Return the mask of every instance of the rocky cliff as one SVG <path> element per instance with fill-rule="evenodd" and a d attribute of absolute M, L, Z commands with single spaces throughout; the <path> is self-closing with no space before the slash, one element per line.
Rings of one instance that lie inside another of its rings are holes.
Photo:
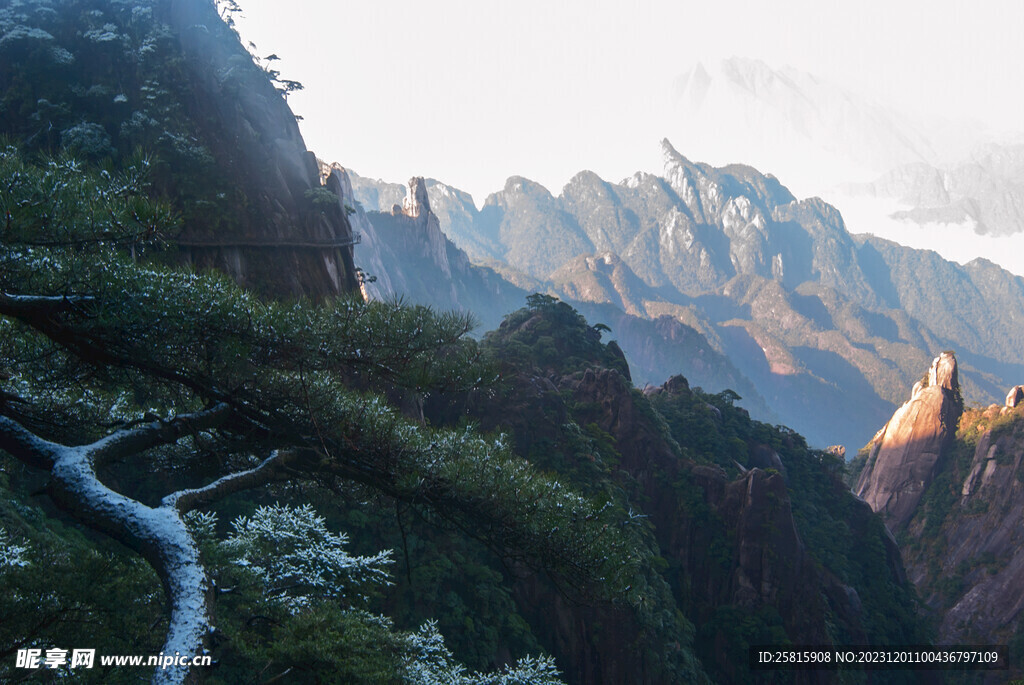
<path fill-rule="evenodd" d="M 925 378 L 915 384 L 909 401 L 900 407 L 887 424 L 868 445 L 869 452 L 866 463 L 854 491 L 880 514 L 894 533 L 902 532 L 916 512 L 922 496 L 935 479 L 938 462 L 943 452 L 950 447 L 963 408 L 960 393 L 956 360 L 952 353 L 944 352 L 934 360 Z"/>
<path fill-rule="evenodd" d="M 947 642 L 982 641 L 990 643 L 1021 642 L 1024 613 L 1024 535 L 1019 528 L 1024 516 L 1024 415 L 1020 407 L 1007 405 L 968 412 L 962 420 L 957 437 L 956 465 L 951 463 L 950 480 L 959 495 L 941 523 L 941 539 L 931 539 L 926 530 L 927 518 L 910 531 L 912 537 L 921 540 L 929 552 L 907 551 L 908 570 L 928 603 L 940 610 L 939 638 Z M 927 511 L 926 516 L 942 517 L 941 511 Z M 1016 668 L 1022 668 L 1018 653 Z"/>
<path fill-rule="evenodd" d="M 343 179 L 345 197 L 355 206 L 351 217 L 365 237 L 356 249 L 355 261 L 368 277 L 375 277 L 376 281 L 364 283 L 365 293 L 376 298 L 402 297 L 411 303 L 427 305 L 443 310 L 454 310 L 473 313 L 484 328 L 496 327 L 503 314 L 521 305 L 526 292 L 503 279 L 489 268 L 472 264 L 466 254 L 452 243 L 441 230 L 438 216 L 433 212 L 426 182 L 421 176 L 410 179 L 402 204 L 396 202 L 386 211 L 365 211 L 359 198 L 365 196 L 353 192 L 350 177 L 344 170 L 334 167 Z"/>
<path fill-rule="evenodd" d="M 63 150 L 92 162 L 132 163 L 137 149 L 148 156 L 153 193 L 172 201 L 183 220 L 180 232 L 171 238 L 180 248 L 179 257 L 198 266 L 221 268 L 243 284 L 267 295 L 322 297 L 356 289 L 352 252 L 353 234 L 339 197 L 339 179 L 321 179 L 314 155 L 307 150 L 284 95 L 290 85 L 271 70 L 259 67 L 213 4 L 202 0 L 143 0 L 131 4 L 100 0 L 69 0 L 57 11 L 27 3 L 13 3 L 0 10 L 0 112 L 0 131 L 31 151 L 56 152 Z"/>
<path fill-rule="evenodd" d="M 632 594 L 635 613 L 565 602 L 555 589 L 533 579 L 519 583 L 515 593 L 542 642 L 554 651 L 572 682 L 676 682 L 687 650 L 692 650 L 715 683 L 752 682 L 744 651 L 749 644 L 777 642 L 855 644 L 926 640 L 898 550 L 879 519 L 840 482 L 841 463 L 836 457 L 810 450 L 799 435 L 752 421 L 734 402 L 735 393 L 705 394 L 678 376 L 660 386 L 637 391 L 617 346 L 600 343 L 600 334 L 566 304 L 536 297 L 528 308 L 514 313 L 481 344 L 499 365 L 502 380 L 496 388 L 454 398 L 434 397 L 427 402 L 426 415 L 440 424 L 471 419 L 485 429 L 507 431 L 518 451 L 543 468 L 555 470 L 593 496 L 610 492 L 639 530 L 649 530 L 652 553 L 661 558 Z M 833 674 L 811 671 L 798 673 L 795 683 L 834 682 Z M 583 640 L 576 627 L 584 624 L 599 627 Z"/>
<path fill-rule="evenodd" d="M 471 200 L 435 181 L 414 178 L 399 196 L 400 185 L 373 182 L 335 165 L 331 166 L 342 176 L 344 202 L 355 208 L 349 219 L 363 240 L 356 248 L 356 263 L 370 278 L 361 285 L 368 296 L 380 299 L 399 296 L 411 303 L 472 312 L 486 329 L 495 327 L 507 313 L 521 306 L 527 293 L 545 287 L 539 283 L 515 285 L 516 277 L 498 273 L 481 264 L 474 264 L 439 228 L 442 218 L 433 212 L 436 204 L 449 220 L 464 215 Z M 711 390 L 735 389 L 744 400 L 744 404 L 759 417 L 775 422 L 779 420 L 752 384 L 707 338 L 697 319 L 687 318 L 685 323 L 667 314 L 653 320 L 624 312 L 619 292 L 628 292 L 630 286 L 615 287 L 606 301 L 590 292 L 571 291 L 568 299 L 593 321 L 607 325 L 630 360 L 635 384 L 661 383 L 669 374 L 684 373 L 696 384 Z M 626 282 L 637 291 L 631 301 L 638 302 L 652 292 L 614 252 L 601 257 L 580 257 L 578 261 L 593 274 L 593 286 L 605 293 L 608 284 Z M 390 202 L 387 212 L 371 209 Z M 573 293 L 586 300 L 580 303 Z"/>
<path fill-rule="evenodd" d="M 277 294 L 322 296 L 355 290 L 356 284 L 352 253 L 354 236 L 341 201 L 340 177 L 331 175 L 322 186 L 315 155 L 306 149 L 295 118 L 281 94 L 243 48 L 235 34 L 224 25 L 211 4 L 194 0 L 173 0 L 166 5 L 169 24 L 178 37 L 181 60 L 191 87 L 191 96 L 184 104 L 189 118 L 196 122 L 200 139 L 208 148 L 227 185 L 238 189 L 247 201 L 244 208 L 219 223 L 196 222 L 187 226 L 179 240 L 190 259 L 200 266 L 211 265 L 225 270 L 246 286 Z"/>
<path fill-rule="evenodd" d="M 1007 394 L 1005 404 L 962 410 L 956 394 L 957 369 L 952 355 L 943 353 L 933 364 L 926 379 L 914 386 L 913 396 L 874 439 L 855 489 L 875 510 L 883 515 L 900 540 L 909 576 L 935 617 L 940 643 L 1011 644 L 1024 647 L 1024 535 L 1020 528 L 1024 506 L 1024 386 L 1014 386 Z M 1011 648 L 1011 665 L 1018 673 L 1024 666 Z"/>

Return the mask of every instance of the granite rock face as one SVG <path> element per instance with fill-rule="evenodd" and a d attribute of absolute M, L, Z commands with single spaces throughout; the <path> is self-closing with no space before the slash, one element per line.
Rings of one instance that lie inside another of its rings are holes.
<path fill-rule="evenodd" d="M 342 179 L 344 197 L 352 210 L 349 220 L 357 227 L 362 238 L 355 251 L 355 261 L 365 274 L 360 287 L 366 297 L 377 299 L 402 297 L 406 302 L 431 306 L 439 310 L 452 310 L 473 313 L 484 329 L 496 327 L 504 314 L 522 305 L 527 292 L 503 279 L 489 268 L 472 264 L 464 251 L 455 246 L 441 230 L 439 217 L 433 210 L 428 190 L 432 183 L 420 177 L 411 178 L 406 188 L 404 199 L 399 202 L 395 186 L 387 186 L 367 205 L 371 208 L 391 203 L 384 211 L 366 211 L 364 205 L 367 195 L 359 189 L 367 183 L 355 174 L 332 165 Z M 439 203 L 450 213 L 455 200 Z M 443 196 L 444 186 L 437 191 Z"/>
<path fill-rule="evenodd" d="M 953 437 L 963 408 L 959 393 L 958 371 L 954 354 L 945 352 L 934 360 L 928 372 L 927 382 L 919 381 L 914 387 L 911 399 L 896 411 L 892 418 L 870 443 L 868 460 L 855 488 L 856 494 L 865 500 L 874 511 L 880 513 L 893 532 L 902 531 L 914 516 L 922 495 L 936 476 L 936 467 L 943 450 L 947 448 Z"/>
<path fill-rule="evenodd" d="M 964 411 L 955 440 L 941 459 L 942 480 L 935 483 L 936 492 L 927 496 L 943 505 L 919 506 L 906 531 L 905 559 L 908 575 L 918 588 L 919 594 L 934 613 L 940 642 L 949 644 L 964 643 L 1006 644 L 1014 641 L 1024 626 L 1024 531 L 1019 523 L 1024 519 L 1024 403 L 1010 407 L 993 404 L 986 408 Z M 1020 677 L 1022 668 L 1011 661 L 1011 677 Z M 1013 399 L 1018 386 L 1009 391 Z"/>
<path fill-rule="evenodd" d="M 323 184 L 314 154 L 306 149 L 295 118 L 283 97 L 218 17 L 213 5 L 192 0 L 177 0 L 167 3 L 167 22 L 178 37 L 183 69 L 187 69 L 193 89 L 190 100 L 183 104 L 229 186 L 243 192 L 247 202 L 232 216 L 232 225 L 190 225 L 180 238 L 185 259 L 201 267 L 218 267 L 243 284 L 267 295 L 325 297 L 358 289 L 352 256 L 353 233 L 342 202 L 330 202 L 331 194 L 340 197 L 340 177 L 328 176 Z"/>
<path fill-rule="evenodd" d="M 907 544 L 902 547 L 908 576 L 931 611 L 938 629 L 938 644 L 1005 644 L 1015 639 L 1024 624 L 1024 531 L 1019 523 L 1024 519 L 1024 386 L 1018 384 L 1008 391 L 1005 404 L 964 410 L 959 402 L 957 369 L 953 354 L 944 353 L 934 360 L 926 378 L 914 386 L 912 397 L 876 436 L 855 490 Z M 1020 675 L 1019 665 L 1011 675 Z"/>
<path fill-rule="evenodd" d="M 994 643 L 1012 637 L 1014 626 L 1019 625 L 1024 607 L 1024 534 L 1019 523 L 1024 519 L 1024 486 L 1019 479 L 1024 458 L 1020 414 L 1018 409 L 1008 430 L 993 429 L 984 417 L 977 430 L 980 434 L 965 478 L 958 483 L 960 496 L 955 516 L 950 517 L 943 529 L 946 545 L 941 561 L 944 572 L 951 577 L 960 577 L 962 585 L 943 614 L 939 628 L 939 638 L 949 643 L 984 638 Z M 926 577 L 924 559 L 913 558 L 909 571 L 916 580 Z M 950 603 L 951 598 L 935 591 L 929 598 L 931 604 Z M 989 412 L 993 420 L 998 414 Z"/>
<path fill-rule="evenodd" d="M 261 296 L 320 299 L 357 289 L 352 260 L 353 237 L 344 208 L 337 201 L 337 181 L 321 179 L 314 155 L 308 151 L 284 94 L 296 85 L 279 79 L 277 72 L 256 63 L 230 25 L 230 7 L 207 0 L 153 0 L 134 2 L 67 0 L 56 9 L 45 3 L 4 2 L 0 8 L 0 91 L 3 95 L 0 134 L 30 156 L 66 151 L 84 163 L 135 167 L 145 158 L 147 193 L 168 204 L 181 221 L 162 227 L 168 243 L 177 247 L 173 257 L 200 269 L 218 268 Z M 47 48 L 19 48 L 11 39 L 25 33 L 46 42 Z"/>

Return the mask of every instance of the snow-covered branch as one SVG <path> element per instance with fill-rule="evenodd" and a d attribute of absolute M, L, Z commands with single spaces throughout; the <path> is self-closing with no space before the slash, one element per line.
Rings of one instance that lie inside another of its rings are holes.
<path fill-rule="evenodd" d="M 87 303 L 95 299 L 87 296 L 74 296 L 70 295 L 62 296 L 16 295 L 0 292 L 0 314 L 21 319 L 50 316 Z"/>
<path fill-rule="evenodd" d="M 0 450 L 4 450 L 22 462 L 31 467 L 48 471 L 52 468 L 62 446 L 45 440 L 37 436 L 12 419 L 0 415 Z"/>
<path fill-rule="evenodd" d="M 288 467 L 311 450 L 276 450 L 257 466 L 248 470 L 229 474 L 203 487 L 179 491 L 165 497 L 162 502 L 162 506 L 172 508 L 183 514 L 196 508 L 219 500 L 230 494 L 264 485 L 274 481 L 287 479 L 292 473 Z"/>
<path fill-rule="evenodd" d="M 136 454 L 150 448 L 160 445 L 174 443 L 185 435 L 213 428 L 221 424 L 231 414 L 231 409 L 226 403 L 219 403 L 209 409 L 193 413 L 179 415 L 169 420 L 159 420 L 115 432 L 90 445 L 88 449 L 92 452 L 94 461 L 99 463 Z"/>
<path fill-rule="evenodd" d="M 27 464 L 51 472 L 49 493 L 58 506 L 92 529 L 105 533 L 142 554 L 157 572 L 163 584 L 170 608 L 170 622 L 162 653 L 195 656 L 203 650 L 203 640 L 209 629 L 207 598 L 207 578 L 192 536 L 182 519 L 183 512 L 235 492 L 287 477 L 287 465 L 305 456 L 304 451 L 276 451 L 256 468 L 226 476 L 204 487 L 177 492 L 164 499 L 159 507 L 151 507 L 111 489 L 99 480 L 96 473 L 97 458 L 131 454 L 158 445 L 173 442 L 188 431 L 214 426 L 231 412 L 227 405 L 218 405 L 208 410 L 117 432 L 90 445 L 71 447 L 47 441 L 8 417 L 0 416 L 0 448 Z M 176 685 L 184 681 L 189 671 L 185 666 L 156 670 L 153 683 Z"/>

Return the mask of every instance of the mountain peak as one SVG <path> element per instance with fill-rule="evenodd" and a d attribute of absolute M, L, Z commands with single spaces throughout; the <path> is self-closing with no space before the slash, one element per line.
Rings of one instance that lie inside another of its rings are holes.
<path fill-rule="evenodd" d="M 406 197 L 403 202 L 402 212 L 412 218 L 417 218 L 430 212 L 430 206 L 425 179 L 422 177 L 412 177 L 408 183 L 408 188 Z"/>
<path fill-rule="evenodd" d="M 771 81 L 780 74 L 761 59 L 734 56 L 722 60 L 720 66 L 722 73 L 737 82 L 747 84 L 758 81 Z"/>
<path fill-rule="evenodd" d="M 553 196 L 549 190 L 543 185 L 525 177 L 516 175 L 508 178 L 503 189 L 502 193 L 507 196 L 516 196 L 521 195 L 552 200 Z"/>
<path fill-rule="evenodd" d="M 662 154 L 666 164 L 673 162 L 688 161 L 682 154 L 677 151 L 668 138 L 663 138 L 661 142 Z"/>
<path fill-rule="evenodd" d="M 928 373 L 929 386 L 940 387 L 955 393 L 959 393 L 959 384 L 957 363 L 953 352 L 942 352 L 938 357 L 936 357 L 933 361 Z"/>
<path fill-rule="evenodd" d="M 954 436 L 963 408 L 959 393 L 958 371 L 954 353 L 944 352 L 933 360 L 928 372 L 926 386 L 923 380 L 915 384 L 910 400 L 897 410 L 887 424 L 869 444 L 868 460 L 859 478 L 855 492 L 883 517 L 893 532 L 902 531 L 914 516 L 918 503 L 936 475 L 939 458 Z"/>

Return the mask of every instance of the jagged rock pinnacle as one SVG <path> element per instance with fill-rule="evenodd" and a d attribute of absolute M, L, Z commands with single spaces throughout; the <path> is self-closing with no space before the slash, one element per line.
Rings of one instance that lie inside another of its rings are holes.
<path fill-rule="evenodd" d="M 409 180 L 407 195 L 403 203 L 403 213 L 412 218 L 417 218 L 430 212 L 430 206 L 425 181 L 423 177 L 413 177 Z"/>
<path fill-rule="evenodd" d="M 663 138 L 661 142 L 662 155 L 665 163 L 673 162 L 677 162 L 681 159 L 685 159 L 674 147 L 668 139 L 669 138 Z"/>
<path fill-rule="evenodd" d="M 937 356 L 933 361 L 929 371 L 929 386 L 934 386 L 941 387 L 956 393 L 959 391 L 958 371 L 954 354 L 951 352 L 944 352 Z"/>
<path fill-rule="evenodd" d="M 929 369 L 927 385 L 920 381 L 915 385 L 910 400 L 897 410 L 887 424 L 871 442 L 868 460 L 854 491 L 885 519 L 891 530 L 896 532 L 905 528 L 915 514 L 921 497 L 934 477 L 937 461 L 955 433 L 963 408 L 959 390 L 957 364 L 952 352 L 944 352 L 934 359 Z"/>

